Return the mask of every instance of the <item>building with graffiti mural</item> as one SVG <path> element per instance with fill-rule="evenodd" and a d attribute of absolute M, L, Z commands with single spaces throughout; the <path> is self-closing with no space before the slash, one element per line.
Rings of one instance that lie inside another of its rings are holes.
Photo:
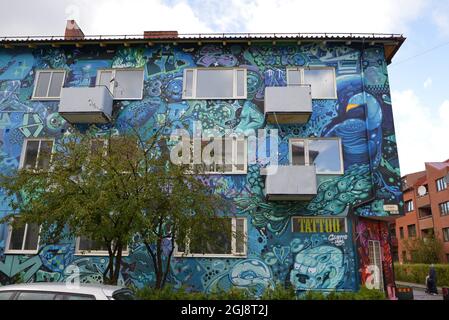
<path fill-rule="evenodd" d="M 142 37 L 86 37 L 72 25 L 63 38 L 0 38 L 0 170 L 7 174 L 27 165 L 40 166 L 37 160 L 40 149 L 52 147 L 76 125 L 89 126 L 99 137 L 111 128 L 120 135 L 129 129 L 129 123 L 142 128 L 155 128 L 168 118 L 174 127 L 199 123 L 203 129 L 231 130 L 247 136 L 260 129 L 278 129 L 276 157 L 278 165 L 276 173 L 267 175 L 268 166 L 261 162 L 247 162 L 227 168 L 214 168 L 202 178 L 213 189 L 232 201 L 236 212 L 232 221 L 233 227 L 244 229 L 247 240 L 243 246 L 231 237 L 226 252 L 203 254 L 176 252 L 171 265 L 170 284 L 204 292 L 235 287 L 262 292 L 267 287 L 280 283 L 301 292 L 308 290 L 356 290 L 362 285 L 377 284 L 386 292 L 394 283 L 388 223 L 403 211 L 401 183 L 387 67 L 405 39 L 401 35 L 265 34 L 182 35 L 175 32 L 146 32 Z M 38 229 L 30 226 L 15 231 L 6 224 L 0 226 L 0 283 L 4 285 L 15 282 L 63 281 L 79 269 L 82 282 L 100 282 L 108 258 L 80 238 L 55 245 L 38 244 Z M 141 287 L 155 280 L 151 260 L 142 244 L 130 244 L 120 272 L 120 283 Z M 244 142 L 233 149 L 238 157 L 247 158 L 248 146 Z M 0 216 L 11 211 L 3 198 Z M 182 114 L 183 123 L 176 123 Z"/>

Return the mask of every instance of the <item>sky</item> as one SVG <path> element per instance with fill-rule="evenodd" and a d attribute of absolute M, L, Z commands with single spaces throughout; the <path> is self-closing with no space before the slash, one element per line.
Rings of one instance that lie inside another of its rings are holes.
<path fill-rule="evenodd" d="M 75 19 L 86 35 L 97 35 L 142 34 L 144 30 L 176 30 L 182 33 L 237 32 L 370 32 L 403 34 L 407 39 L 389 66 L 389 74 L 401 174 L 424 170 L 424 162 L 435 162 L 449 159 L 449 0 L 318 0 L 312 1 L 294 0 L 105 0 L 13 0 L 0 10 L 0 36 L 29 35 L 63 35 L 67 19 Z"/>

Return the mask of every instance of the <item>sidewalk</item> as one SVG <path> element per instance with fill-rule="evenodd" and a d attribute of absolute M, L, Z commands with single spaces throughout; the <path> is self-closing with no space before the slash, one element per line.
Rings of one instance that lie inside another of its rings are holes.
<path fill-rule="evenodd" d="M 406 282 L 399 281 L 395 281 L 396 285 L 399 286 L 406 286 L 414 288 L 419 289 L 425 290 L 426 288 L 427 287 L 423 284 L 410 283 Z M 442 287 L 438 287 L 437 285 L 437 287 L 439 294 L 442 293 Z"/>

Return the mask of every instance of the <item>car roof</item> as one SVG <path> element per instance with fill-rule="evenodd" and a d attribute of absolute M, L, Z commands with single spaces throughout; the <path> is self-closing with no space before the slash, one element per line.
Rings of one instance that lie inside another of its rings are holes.
<path fill-rule="evenodd" d="M 8 285 L 4 286 L 0 286 L 0 291 L 19 290 L 24 290 L 33 291 L 37 290 L 41 291 L 65 292 L 87 294 L 93 294 L 97 293 L 102 292 L 108 296 L 112 296 L 115 291 L 120 290 L 127 289 L 126 287 L 120 286 L 109 285 L 99 284 L 94 284 L 80 283 L 79 286 L 75 284 L 71 283 L 61 282 L 42 282 L 40 283 L 31 283 Z"/>

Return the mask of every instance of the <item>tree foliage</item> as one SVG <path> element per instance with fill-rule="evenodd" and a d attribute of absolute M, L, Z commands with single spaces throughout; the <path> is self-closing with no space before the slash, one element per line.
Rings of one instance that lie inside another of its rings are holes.
<path fill-rule="evenodd" d="M 104 282 L 117 284 L 124 251 L 135 240 L 144 244 L 153 262 L 156 279 L 154 286 L 159 289 L 167 283 L 174 246 L 178 239 L 182 243 L 191 233 L 204 240 L 213 238 L 213 233 L 222 229 L 222 221 L 216 217 L 226 213 L 226 201 L 211 190 L 202 182 L 201 175 L 191 174 L 189 166 L 173 164 L 169 158 L 169 140 L 158 132 L 148 135 L 132 131 L 126 135 L 115 136 L 112 131 L 100 136 L 77 132 L 70 134 L 59 141 L 51 155 L 51 164 L 49 170 L 22 169 L 9 176 L 1 176 L 0 187 L 4 190 L 13 213 L 4 218 L 3 222 L 12 223 L 13 227 L 18 227 L 26 223 L 34 223 L 41 226 L 41 244 L 57 243 L 65 238 L 85 237 L 108 249 L 109 264 L 104 272 Z"/>

